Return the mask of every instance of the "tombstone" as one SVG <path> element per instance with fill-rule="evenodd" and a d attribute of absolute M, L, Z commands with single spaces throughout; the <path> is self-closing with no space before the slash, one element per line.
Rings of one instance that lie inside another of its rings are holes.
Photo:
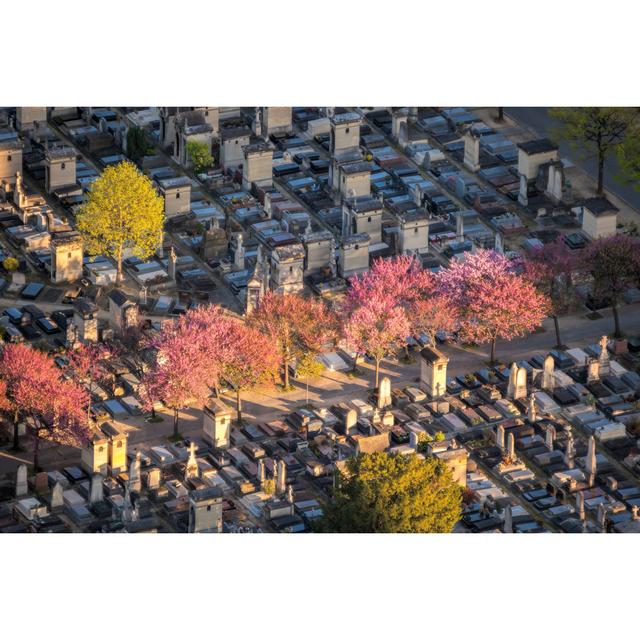
<path fill-rule="evenodd" d="M 631 512 L 632 520 L 636 521 L 640 519 L 639 512 L 638 514 L 639 509 L 638 505 L 632 505 L 631 510 Z"/>
<path fill-rule="evenodd" d="M 520 367 L 517 371 L 516 379 L 516 383 L 514 395 L 514 399 L 526 398 L 527 394 L 527 371 L 524 367 Z"/>
<path fill-rule="evenodd" d="M 64 504 L 64 499 L 63 494 L 64 490 L 62 485 L 60 482 L 56 482 L 52 489 L 51 498 L 51 509 L 53 510 L 58 508 L 62 508 Z"/>
<path fill-rule="evenodd" d="M 594 486 L 597 469 L 596 453 L 595 444 L 595 439 L 593 435 L 590 435 L 588 443 L 588 450 L 586 458 L 586 469 L 588 476 L 589 485 L 590 487 Z"/>
<path fill-rule="evenodd" d="M 103 476 L 100 474 L 94 474 L 91 479 L 90 491 L 90 495 L 89 500 L 90 504 L 94 504 L 98 502 L 102 502 L 104 500 L 103 485 Z"/>
<path fill-rule="evenodd" d="M 421 358 L 420 381 L 422 386 L 431 398 L 439 398 L 446 392 L 446 379 L 447 365 L 450 359 L 433 347 L 425 347 L 420 352 Z"/>
<path fill-rule="evenodd" d="M 561 162 L 557 162 L 549 165 L 548 172 L 547 186 L 546 187 L 545 194 L 552 200 L 558 203 L 562 200 L 563 195 L 564 177 L 563 167 Z"/>
<path fill-rule="evenodd" d="M 511 431 L 507 437 L 507 454 L 508 458 L 512 461 L 516 459 L 515 448 L 515 439 L 514 435 Z"/>
<path fill-rule="evenodd" d="M 456 240 L 461 243 L 464 239 L 464 217 L 460 211 L 456 219 Z"/>
<path fill-rule="evenodd" d="M 528 204 L 528 183 L 527 178 L 525 174 L 520 174 L 520 183 L 519 188 L 518 201 L 522 206 L 526 207 Z"/>
<path fill-rule="evenodd" d="M 409 445 L 412 449 L 417 450 L 418 446 L 418 438 L 417 434 L 413 431 L 411 431 L 409 435 Z"/>
<path fill-rule="evenodd" d="M 545 446 L 549 451 L 553 451 L 554 447 L 554 440 L 556 435 L 554 425 L 548 424 L 545 429 Z"/>
<path fill-rule="evenodd" d="M 600 529 L 602 533 L 606 533 L 606 527 L 607 511 L 606 507 L 604 503 L 599 503 L 597 509 L 597 518 Z"/>
<path fill-rule="evenodd" d="M 504 254 L 504 241 L 502 233 L 498 231 L 495 235 L 494 249 L 497 253 L 502 254 Z"/>
<path fill-rule="evenodd" d="M 555 361 L 551 355 L 547 355 L 544 360 L 541 386 L 543 390 L 553 391 L 555 384 L 555 375 L 554 377 Z"/>
<path fill-rule="evenodd" d="M 199 469 L 195 453 L 195 444 L 193 441 L 190 443 L 189 454 L 189 458 L 186 465 L 185 474 L 185 481 L 190 479 L 199 477 Z"/>
<path fill-rule="evenodd" d="M 287 502 L 292 505 L 293 505 L 294 501 L 293 489 L 293 485 L 289 485 L 287 488 Z"/>
<path fill-rule="evenodd" d="M 34 482 L 34 491 L 39 494 L 45 493 L 48 489 L 48 476 L 46 472 L 40 472 L 35 475 Z"/>
<path fill-rule="evenodd" d="M 600 361 L 595 358 L 590 358 L 587 362 L 587 384 L 594 382 L 597 382 L 600 378 Z"/>
<path fill-rule="evenodd" d="M 531 394 L 528 399 L 527 418 L 530 424 L 534 424 L 537 420 L 537 411 L 535 402 L 535 398 L 533 394 Z"/>
<path fill-rule="evenodd" d="M 286 465 L 284 460 L 279 460 L 277 464 L 277 470 L 276 493 L 280 495 L 284 494 L 286 489 Z"/>
<path fill-rule="evenodd" d="M 578 513 L 580 520 L 583 521 L 585 520 L 585 510 L 584 495 L 580 490 L 576 495 L 576 510 Z"/>
<path fill-rule="evenodd" d="M 128 485 L 132 491 L 140 492 L 141 488 L 141 456 L 140 452 L 136 452 L 136 456 L 132 461 L 129 467 L 129 474 Z"/>
<path fill-rule="evenodd" d="M 564 430 L 567 435 L 567 441 L 564 459 L 568 469 L 573 469 L 575 465 L 575 445 L 572 430 L 570 425 L 564 426 Z"/>
<path fill-rule="evenodd" d="M 391 395 L 391 382 L 389 377 L 386 376 L 381 379 L 378 389 L 377 400 L 377 409 L 383 409 L 392 404 Z"/>
<path fill-rule="evenodd" d="M 24 496 L 28 494 L 27 467 L 24 463 L 18 466 L 16 474 L 16 478 L 15 497 L 18 498 Z"/>
<path fill-rule="evenodd" d="M 503 530 L 504 533 L 513 533 L 513 522 L 512 509 L 511 504 L 507 504 L 505 510 L 505 514 Z"/>
<path fill-rule="evenodd" d="M 245 250 L 243 244 L 243 238 L 241 233 L 236 233 L 236 246 L 234 252 L 234 266 L 235 270 L 241 271 L 245 269 Z"/>
<path fill-rule="evenodd" d="M 599 361 L 600 375 L 608 375 L 610 372 L 610 361 L 608 349 L 608 339 L 606 335 L 603 335 L 599 343 L 601 348 L 600 354 L 598 359 Z"/>
<path fill-rule="evenodd" d="M 161 477 L 161 472 L 159 468 L 153 466 L 148 472 L 146 478 L 147 488 L 150 490 L 156 490 L 160 487 Z"/>
<path fill-rule="evenodd" d="M 513 399 L 515 396 L 517 382 L 518 366 L 514 361 L 510 367 L 509 376 L 507 390 L 507 396 Z"/>
<path fill-rule="evenodd" d="M 259 459 L 257 465 L 257 478 L 259 482 L 261 487 L 262 487 L 265 481 L 266 477 L 266 470 L 264 462 L 262 459 Z"/>
<path fill-rule="evenodd" d="M 463 137 L 464 139 L 464 149 L 463 162 L 466 168 L 473 172 L 476 172 L 480 170 L 480 134 L 471 126 L 466 129 Z"/>
<path fill-rule="evenodd" d="M 498 424 L 496 428 L 495 440 L 496 446 L 498 446 L 502 452 L 505 448 L 505 432 L 503 424 Z"/>
<path fill-rule="evenodd" d="M 168 275 L 172 282 L 176 282 L 176 267 L 177 255 L 175 249 L 172 245 L 169 251 L 168 256 Z"/>

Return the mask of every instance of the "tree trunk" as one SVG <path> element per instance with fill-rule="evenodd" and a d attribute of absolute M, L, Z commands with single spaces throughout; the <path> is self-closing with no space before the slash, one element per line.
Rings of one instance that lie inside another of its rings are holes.
<path fill-rule="evenodd" d="M 122 279 L 122 247 L 119 247 L 116 258 L 117 266 L 117 273 L 116 282 L 117 284 L 121 283 Z"/>
<path fill-rule="evenodd" d="M 504 107 L 498 107 L 498 121 L 502 122 L 504 119 Z"/>
<path fill-rule="evenodd" d="M 242 423 L 242 412 L 240 390 L 236 390 L 236 399 L 237 417 L 237 421 L 239 427 Z"/>
<path fill-rule="evenodd" d="M 39 447 L 40 439 L 39 434 L 39 430 L 36 426 L 35 432 L 34 455 L 33 457 L 34 471 L 37 472 L 39 467 Z"/>
<path fill-rule="evenodd" d="M 377 389 L 379 385 L 379 372 L 381 359 L 376 358 L 375 361 L 375 388 Z"/>
<path fill-rule="evenodd" d="M 352 370 L 355 374 L 357 371 L 357 367 L 359 359 L 359 355 L 356 353 L 353 359 L 353 365 Z"/>
<path fill-rule="evenodd" d="M 19 426 L 18 428 L 19 420 L 19 412 L 15 410 L 13 421 L 13 449 L 16 450 L 19 448 Z"/>
<path fill-rule="evenodd" d="M 496 339 L 496 338 L 493 338 L 491 342 L 490 364 L 494 365 L 496 361 L 495 357 Z"/>
<path fill-rule="evenodd" d="M 173 434 L 174 438 L 177 438 L 179 434 L 178 425 L 179 417 L 179 413 L 178 409 L 174 409 L 174 429 Z"/>
<path fill-rule="evenodd" d="M 559 320 L 557 314 L 555 314 L 551 317 L 553 317 L 556 336 L 556 348 L 560 349 L 562 346 L 561 338 L 560 333 Z"/>
<path fill-rule="evenodd" d="M 283 365 L 284 369 L 283 374 L 283 380 L 284 390 L 288 389 L 289 385 L 289 378 L 288 359 L 286 358 L 284 359 L 283 360 Z"/>
<path fill-rule="evenodd" d="M 614 320 L 614 338 L 621 338 L 622 336 L 618 311 L 617 304 L 612 304 L 612 308 Z"/>
<path fill-rule="evenodd" d="M 598 171 L 597 194 L 599 195 L 603 195 L 603 173 L 604 169 L 605 155 L 603 151 L 598 151 Z"/>

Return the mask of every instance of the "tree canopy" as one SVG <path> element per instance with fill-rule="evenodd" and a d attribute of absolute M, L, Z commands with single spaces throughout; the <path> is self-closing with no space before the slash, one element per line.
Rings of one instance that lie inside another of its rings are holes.
<path fill-rule="evenodd" d="M 187 152 L 188 158 L 192 165 L 196 173 L 202 172 L 209 168 L 213 165 L 213 158 L 209 146 L 204 142 L 193 140 L 187 142 Z"/>
<path fill-rule="evenodd" d="M 164 223 L 164 204 L 162 199 L 157 193 L 148 177 L 144 176 L 133 163 L 125 161 L 116 165 L 107 167 L 101 176 L 91 185 L 87 201 L 79 210 L 77 216 L 77 228 L 82 235 L 88 252 L 94 254 L 105 254 L 116 261 L 118 282 L 122 277 L 122 263 L 124 251 L 129 250 L 137 257 L 143 259 L 148 257 L 158 248 Z"/>
<path fill-rule="evenodd" d="M 462 489 L 454 482 L 451 473 L 444 463 L 433 457 L 424 459 L 414 454 L 407 455 L 380 453 L 359 455 L 346 461 L 346 473 L 340 477 L 333 500 L 324 504 L 324 514 L 319 526 L 321 531 L 342 533 L 450 533 L 461 515 Z"/>

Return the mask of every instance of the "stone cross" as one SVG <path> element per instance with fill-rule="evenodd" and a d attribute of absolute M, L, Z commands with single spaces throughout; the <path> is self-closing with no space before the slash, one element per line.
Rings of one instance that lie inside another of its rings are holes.
<path fill-rule="evenodd" d="M 498 424 L 496 428 L 496 435 L 495 439 L 496 445 L 501 449 L 499 450 L 504 451 L 505 447 L 505 433 L 503 424 Z"/>
<path fill-rule="evenodd" d="M 276 491 L 278 495 L 284 494 L 286 489 L 286 465 L 284 460 L 279 460 L 277 464 L 277 478 Z"/>
<path fill-rule="evenodd" d="M 549 451 L 553 451 L 554 447 L 555 432 L 555 428 L 551 424 L 547 424 L 545 431 L 545 446 Z"/>
<path fill-rule="evenodd" d="M 503 531 L 505 533 L 513 533 L 513 524 L 512 509 L 511 504 L 508 504 L 505 509 L 505 513 Z"/>
<path fill-rule="evenodd" d="M 103 501 L 104 497 L 103 490 L 103 479 L 102 475 L 98 474 L 94 474 L 91 479 L 90 491 L 90 495 L 89 502 L 92 504 Z"/>
<path fill-rule="evenodd" d="M 542 389 L 551 391 L 554 389 L 555 383 L 554 371 L 555 367 L 555 361 L 551 355 L 547 355 L 544 361 L 542 377 Z"/>
<path fill-rule="evenodd" d="M 170 279 L 175 283 L 176 277 L 176 267 L 177 255 L 175 249 L 172 245 L 169 251 L 168 256 L 168 274 Z"/>
<path fill-rule="evenodd" d="M 190 443 L 189 456 L 185 471 L 185 480 L 199 477 L 199 469 L 195 453 L 195 444 L 193 441 Z"/>
<path fill-rule="evenodd" d="M 63 488 L 60 482 L 56 482 L 52 490 L 51 499 L 51 510 L 63 507 L 64 502 L 63 497 Z"/>
<path fill-rule="evenodd" d="M 15 494 L 16 498 L 22 497 L 28 493 L 27 471 L 27 467 L 24 463 L 18 466 L 16 474 L 16 481 Z"/>
<path fill-rule="evenodd" d="M 511 431 L 507 437 L 507 452 L 508 458 L 512 461 L 516 459 L 515 450 L 515 440 L 514 435 Z"/>
<path fill-rule="evenodd" d="M 590 488 L 595 482 L 597 467 L 596 456 L 595 443 L 595 439 L 593 435 L 591 435 L 588 442 L 588 450 L 586 458 L 586 469 L 588 474 L 589 484 Z"/>
<path fill-rule="evenodd" d="M 603 335 L 600 341 L 600 345 L 601 349 L 599 357 L 600 373 L 603 375 L 607 375 L 610 371 L 610 360 L 608 350 L 607 348 L 608 344 L 608 339 L 606 335 Z"/>
<path fill-rule="evenodd" d="M 531 394 L 528 399 L 527 416 L 529 423 L 534 424 L 537 420 L 537 411 L 535 402 L 535 398 L 533 394 Z"/>
<path fill-rule="evenodd" d="M 381 380 L 378 388 L 377 401 L 377 405 L 378 409 L 383 409 L 391 404 L 391 382 L 389 377 L 385 376 Z"/>

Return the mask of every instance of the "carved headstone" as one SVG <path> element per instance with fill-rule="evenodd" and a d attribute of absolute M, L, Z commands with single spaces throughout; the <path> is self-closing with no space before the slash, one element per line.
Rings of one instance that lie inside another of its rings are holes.
<path fill-rule="evenodd" d="M 542 377 L 542 383 L 541 385 L 542 389 L 551 391 L 554 389 L 555 383 L 554 371 L 555 367 L 555 361 L 551 355 L 547 355 L 544 361 Z"/>
<path fill-rule="evenodd" d="M 175 249 L 172 244 L 170 248 L 168 255 L 168 274 L 171 281 L 175 282 L 176 278 L 176 269 L 177 255 Z"/>
<path fill-rule="evenodd" d="M 195 453 L 195 444 L 193 441 L 190 443 L 189 454 L 189 458 L 186 465 L 185 474 L 185 480 L 199 477 L 199 469 Z"/>
<path fill-rule="evenodd" d="M 508 504 L 505 509 L 504 527 L 503 530 L 504 533 L 513 533 L 513 522 L 512 509 L 511 504 Z"/>
<path fill-rule="evenodd" d="M 103 476 L 100 474 L 94 474 L 91 479 L 90 491 L 90 495 L 89 502 L 92 504 L 103 501 L 104 497 L 103 488 Z"/>
<path fill-rule="evenodd" d="M 161 477 L 161 472 L 159 468 L 153 466 L 148 472 L 146 477 L 147 485 L 148 489 L 152 490 L 156 490 L 160 487 Z"/>
<path fill-rule="evenodd" d="M 418 438 L 417 434 L 413 431 L 411 431 L 409 435 L 409 445 L 412 449 L 417 450 L 418 446 Z"/>
<path fill-rule="evenodd" d="M 512 461 L 516 459 L 515 448 L 515 439 L 514 435 L 511 431 L 507 437 L 507 454 L 508 458 Z"/>
<path fill-rule="evenodd" d="M 587 383 L 597 382 L 600 378 L 600 361 L 595 358 L 590 358 L 587 362 Z"/>
<path fill-rule="evenodd" d="M 589 486 L 594 486 L 597 469 L 597 466 L 595 444 L 595 439 L 593 435 L 591 435 L 588 442 L 588 450 L 586 458 L 586 469 L 588 476 Z"/>
<path fill-rule="evenodd" d="M 606 335 L 603 335 L 600 341 L 600 352 L 599 359 L 600 371 L 600 375 L 608 375 L 610 372 L 610 361 L 608 349 L 608 339 Z"/>
<path fill-rule="evenodd" d="M 137 452 L 135 457 L 132 461 L 129 467 L 129 477 L 128 484 L 131 491 L 140 492 L 141 488 L 141 456 L 140 452 Z"/>
<path fill-rule="evenodd" d="M 585 520 L 585 510 L 584 495 L 580 490 L 576 495 L 576 510 L 578 513 L 580 520 Z"/>
<path fill-rule="evenodd" d="M 573 469 L 575 465 L 575 445 L 572 430 L 570 425 L 566 425 L 564 429 L 567 439 L 564 459 L 568 469 Z"/>
<path fill-rule="evenodd" d="M 527 418 L 530 424 L 534 424 L 537 420 L 537 411 L 536 407 L 535 398 L 533 394 L 531 394 L 528 399 L 527 412 Z"/>
<path fill-rule="evenodd" d="M 520 367 L 517 371 L 516 380 L 516 386 L 515 388 L 514 399 L 526 398 L 527 394 L 527 371 L 524 367 Z"/>
<path fill-rule="evenodd" d="M 517 363 L 513 362 L 510 368 L 509 375 L 507 391 L 507 396 L 510 398 L 514 398 L 516 389 L 518 369 Z"/>
<path fill-rule="evenodd" d="M 553 451 L 554 447 L 554 440 L 556 435 L 554 425 L 548 424 L 545 429 L 545 446 L 549 451 Z"/>
<path fill-rule="evenodd" d="M 286 489 L 286 465 L 284 460 L 279 460 L 277 464 L 277 470 L 276 493 L 280 495 L 284 494 Z"/>
<path fill-rule="evenodd" d="M 495 436 L 496 445 L 501 449 L 499 450 L 504 451 L 505 447 L 505 433 L 503 424 L 498 424 L 496 428 L 496 438 Z"/>
<path fill-rule="evenodd" d="M 51 510 L 63 507 L 64 502 L 63 495 L 63 487 L 60 482 L 56 482 L 52 489 L 51 500 Z"/>
<path fill-rule="evenodd" d="M 377 400 L 377 405 L 378 409 L 382 409 L 392 404 L 391 397 L 391 382 L 389 377 L 385 376 L 381 379 L 378 389 Z"/>

